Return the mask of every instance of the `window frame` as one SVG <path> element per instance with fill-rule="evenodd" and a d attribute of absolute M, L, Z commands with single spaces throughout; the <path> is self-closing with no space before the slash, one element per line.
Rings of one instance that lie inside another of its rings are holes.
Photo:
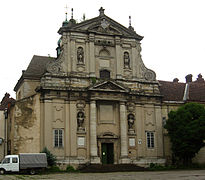
<path fill-rule="evenodd" d="M 53 129 L 53 144 L 54 148 L 63 148 L 64 146 L 64 130 L 62 129 Z"/>
<path fill-rule="evenodd" d="M 146 131 L 146 144 L 148 149 L 154 149 L 155 147 L 155 132 L 153 131 Z"/>

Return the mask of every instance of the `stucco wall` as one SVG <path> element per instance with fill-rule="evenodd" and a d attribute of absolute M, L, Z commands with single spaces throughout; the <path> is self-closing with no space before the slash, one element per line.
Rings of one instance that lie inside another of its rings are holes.
<path fill-rule="evenodd" d="M 37 153 L 41 151 L 40 146 L 40 102 L 39 95 L 35 95 L 16 102 L 15 106 L 14 115 L 14 133 L 13 146 L 12 153 L 16 154 L 19 153 L 29 153 L 27 152 L 33 153 Z"/>

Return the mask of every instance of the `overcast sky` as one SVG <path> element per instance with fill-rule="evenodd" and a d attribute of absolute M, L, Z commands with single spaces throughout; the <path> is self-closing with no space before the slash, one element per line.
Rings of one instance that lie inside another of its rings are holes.
<path fill-rule="evenodd" d="M 0 53 L 1 51 L 0 62 L 1 67 L 0 74 L 0 102 L 6 92 L 10 93 L 15 99 L 14 87 L 23 72 L 21 71 L 26 69 L 33 55 L 37 55 L 48 56 L 46 55 L 56 56 L 56 52 L 57 42 L 60 37 L 57 32 L 65 18 L 65 7 L 68 6 L 68 18 L 70 18 L 70 9 L 74 8 L 74 18 L 80 21 L 85 13 L 87 19 L 95 17 L 99 15 L 99 8 L 102 6 L 105 10 L 106 15 L 123 25 L 129 27 L 129 15 L 132 19 L 132 25 L 137 33 L 145 38 L 142 41 L 142 58 L 146 67 L 155 71 L 158 80 L 164 80 L 171 81 L 177 77 L 181 82 L 185 82 L 185 76 L 188 74 L 193 74 L 193 80 L 195 80 L 200 72 L 205 77 L 205 0 L 128 0 L 124 1 L 120 0 L 31 0 L 1 0 L 0 5 Z"/>

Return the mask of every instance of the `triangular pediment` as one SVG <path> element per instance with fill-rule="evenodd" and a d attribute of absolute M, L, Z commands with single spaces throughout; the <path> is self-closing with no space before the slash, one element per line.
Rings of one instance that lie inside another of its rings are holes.
<path fill-rule="evenodd" d="M 127 28 L 104 14 L 102 16 L 102 14 L 97 17 L 75 24 L 73 24 L 61 27 L 59 31 L 60 35 L 63 32 L 71 32 L 73 31 L 99 34 L 110 35 L 117 35 L 129 38 L 134 38 L 142 41 L 143 37 L 137 34 L 133 29 L 134 28 Z"/>
<path fill-rule="evenodd" d="M 107 91 L 111 92 L 109 91 L 114 92 L 128 92 L 129 90 L 130 89 L 126 88 L 119 84 L 115 82 L 111 81 L 103 81 L 105 82 L 101 82 L 94 85 L 88 88 L 90 89 L 87 90 L 96 91 Z"/>

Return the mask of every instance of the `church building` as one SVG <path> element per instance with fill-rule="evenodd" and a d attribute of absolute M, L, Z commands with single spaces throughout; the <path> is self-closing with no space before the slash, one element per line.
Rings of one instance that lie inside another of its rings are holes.
<path fill-rule="evenodd" d="M 169 151 L 164 148 L 165 141 L 164 139 L 163 120 L 167 118 L 167 106 L 168 101 L 162 103 L 163 99 L 163 95 L 160 91 L 170 94 L 165 87 L 167 83 L 157 81 L 155 72 L 149 69 L 145 66 L 141 57 L 141 41 L 143 37 L 136 33 L 134 29 L 131 25 L 127 28 L 117 22 L 106 15 L 102 6 L 97 17 L 77 23 L 72 16 L 69 21 L 65 20 L 60 28 L 58 32 L 61 36 L 58 42 L 57 53 L 57 58 L 38 56 L 34 55 L 27 69 L 22 74 L 14 89 L 16 92 L 17 97 L 15 105 L 11 111 L 11 130 L 8 136 L 8 149 L 13 154 L 31 152 L 40 152 L 45 146 L 55 155 L 60 163 L 76 165 L 89 163 L 100 164 L 117 164 L 130 163 L 144 166 L 150 163 L 157 163 L 164 164 L 167 151 L 169 157 Z M 174 102 L 173 108 L 177 107 L 183 103 Z"/>

